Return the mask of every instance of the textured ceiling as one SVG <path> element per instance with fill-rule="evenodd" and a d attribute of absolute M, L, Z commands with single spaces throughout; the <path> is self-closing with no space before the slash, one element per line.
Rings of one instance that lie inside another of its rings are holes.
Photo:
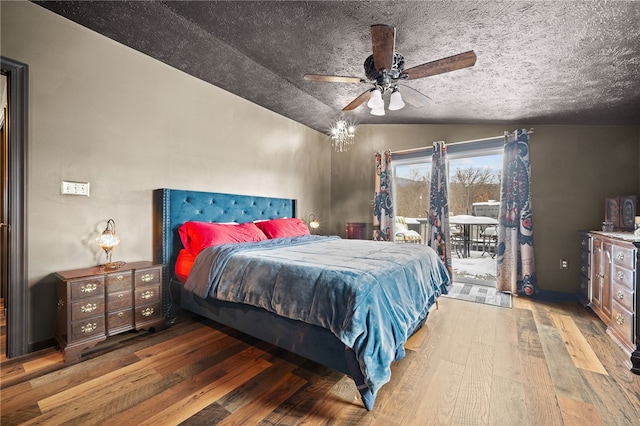
<path fill-rule="evenodd" d="M 478 59 L 474 67 L 403 83 L 412 89 L 400 88 L 407 102 L 416 89 L 431 98 L 421 106 L 410 105 L 381 117 L 372 116 L 365 104 L 350 113 L 358 123 L 488 124 L 493 123 L 640 125 L 640 1 L 468 1 L 300 1 L 83 1 L 35 2 L 47 9 L 198 78 L 324 133 L 339 111 L 371 85 L 315 82 L 303 80 L 304 73 L 364 77 L 363 61 L 371 54 L 370 24 L 386 24 L 396 27 L 396 51 L 404 55 L 406 68 L 474 49 Z"/>

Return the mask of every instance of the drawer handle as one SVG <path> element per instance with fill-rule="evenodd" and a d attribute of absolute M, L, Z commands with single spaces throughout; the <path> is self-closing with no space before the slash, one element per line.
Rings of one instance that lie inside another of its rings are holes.
<path fill-rule="evenodd" d="M 97 328 L 97 323 L 87 323 L 87 324 L 81 327 L 81 332 L 86 334 L 95 331 Z"/>
<path fill-rule="evenodd" d="M 121 318 L 124 316 L 124 313 L 122 312 L 118 312 L 117 315 L 120 319 Z"/>
<path fill-rule="evenodd" d="M 582 272 L 586 272 L 586 267 L 584 266 L 582 266 L 581 269 Z"/>
<path fill-rule="evenodd" d="M 154 279 L 154 275 L 149 273 L 141 276 L 141 280 L 144 282 L 149 282 L 153 280 Z"/>
<path fill-rule="evenodd" d="M 60 298 L 57 304 L 57 308 L 59 311 L 63 309 L 65 305 L 64 301 L 61 299 Z"/>
<path fill-rule="evenodd" d="M 620 260 L 624 260 L 625 254 L 624 256 L 624 252 L 618 252 L 616 257 Z"/>
<path fill-rule="evenodd" d="M 80 289 L 81 292 L 86 293 L 90 293 L 96 290 L 97 290 L 97 284 L 93 283 L 90 284 L 82 285 Z"/>
<path fill-rule="evenodd" d="M 125 294 L 121 293 L 116 296 L 120 299 L 121 299 L 125 296 L 123 295 Z"/>
<path fill-rule="evenodd" d="M 624 277 L 624 273 L 622 271 L 618 271 L 616 275 L 618 279 L 622 280 Z"/>
<path fill-rule="evenodd" d="M 585 246 L 586 245 L 586 241 L 584 240 L 582 240 L 581 243 L 582 246 Z"/>
<path fill-rule="evenodd" d="M 119 281 L 122 281 L 124 278 L 124 276 L 120 275 L 115 278 Z"/>
<path fill-rule="evenodd" d="M 617 297 L 621 300 L 625 299 L 624 298 L 624 293 L 620 290 L 618 290 L 617 293 Z"/>
<path fill-rule="evenodd" d="M 154 296 L 154 292 L 151 290 L 147 290 L 141 294 L 142 299 L 149 299 L 153 297 Z"/>
<path fill-rule="evenodd" d="M 81 307 L 81 311 L 82 313 L 86 313 L 91 312 L 97 309 L 97 304 L 95 303 L 89 303 L 86 305 Z"/>
<path fill-rule="evenodd" d="M 148 317 L 152 315 L 154 313 L 154 309 L 150 307 L 149 307 L 141 311 L 142 316 Z"/>
<path fill-rule="evenodd" d="M 622 314 L 618 313 L 617 315 L 616 313 L 616 320 L 617 324 L 622 325 L 624 324 L 624 318 Z"/>

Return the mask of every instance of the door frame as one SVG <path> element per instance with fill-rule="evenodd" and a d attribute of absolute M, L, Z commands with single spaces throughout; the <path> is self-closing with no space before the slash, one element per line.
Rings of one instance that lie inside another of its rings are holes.
<path fill-rule="evenodd" d="M 1 71 L 7 78 L 7 95 L 9 106 L 6 121 L 8 134 L 7 183 L 3 182 L 7 204 L 6 208 L 8 217 L 3 219 L 9 223 L 9 228 L 4 228 L 3 232 L 8 232 L 8 248 L 5 252 L 8 257 L 8 283 L 5 304 L 7 312 L 7 358 L 28 354 L 28 313 L 27 248 L 26 215 L 27 183 L 28 85 L 28 65 L 1 56 Z"/>

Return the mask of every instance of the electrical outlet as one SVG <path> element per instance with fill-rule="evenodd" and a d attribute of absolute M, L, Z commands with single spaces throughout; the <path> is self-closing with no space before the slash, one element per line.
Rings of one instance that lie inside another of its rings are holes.
<path fill-rule="evenodd" d="M 567 269 L 569 268 L 569 264 L 568 260 L 564 259 L 561 259 L 560 262 L 560 269 Z"/>
<path fill-rule="evenodd" d="M 68 195 L 89 196 L 90 186 L 90 182 L 83 182 L 67 181 L 63 180 L 61 183 L 61 194 Z"/>

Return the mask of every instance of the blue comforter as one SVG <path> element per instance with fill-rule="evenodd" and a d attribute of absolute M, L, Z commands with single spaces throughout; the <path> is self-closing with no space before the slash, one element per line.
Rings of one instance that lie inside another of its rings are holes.
<path fill-rule="evenodd" d="M 400 244 L 359 240 L 344 240 L 337 237 L 306 236 L 302 237 L 273 239 L 255 243 L 226 244 L 206 249 L 198 255 L 184 288 L 204 298 L 209 297 L 256 306 L 288 318 L 327 328 L 355 353 L 368 393 L 361 392 L 366 408 L 371 409 L 377 393 L 381 386 L 390 380 L 390 364 L 405 355 L 404 344 L 411 334 L 424 320 L 437 297 L 445 293 L 449 279 L 445 267 L 432 249 L 421 244 Z"/>

